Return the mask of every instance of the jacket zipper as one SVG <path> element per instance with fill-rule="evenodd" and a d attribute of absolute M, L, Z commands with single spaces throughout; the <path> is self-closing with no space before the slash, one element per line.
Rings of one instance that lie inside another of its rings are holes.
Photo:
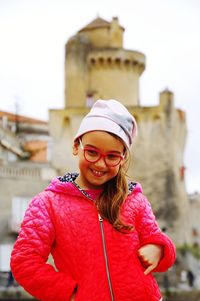
<path fill-rule="evenodd" d="M 103 248 L 104 258 L 105 259 L 106 271 L 107 277 L 109 288 L 111 299 L 111 301 L 114 301 L 114 295 L 111 280 L 109 268 L 108 263 L 108 258 L 106 248 L 105 234 L 104 232 L 103 219 L 99 213 L 98 212 L 98 216 L 100 227 L 101 235 Z M 80 189 L 76 184 L 74 181 L 73 183 L 83 194 L 87 199 L 94 201 L 88 194 L 83 193 Z"/>
<path fill-rule="evenodd" d="M 107 277 L 109 288 L 111 299 L 113 301 L 114 301 L 114 296 L 111 280 L 109 268 L 108 263 L 108 257 L 106 249 L 106 245 L 104 229 L 103 223 L 103 219 L 99 213 L 98 216 L 100 225 L 101 235 L 103 247 L 104 256 L 106 268 L 106 271 Z"/>

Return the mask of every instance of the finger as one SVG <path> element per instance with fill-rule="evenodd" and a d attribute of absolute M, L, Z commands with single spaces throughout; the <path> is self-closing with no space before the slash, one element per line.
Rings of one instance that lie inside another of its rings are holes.
<path fill-rule="evenodd" d="M 142 266 L 146 268 L 150 266 L 150 265 L 147 261 L 140 259 L 140 264 L 141 262 Z"/>
<path fill-rule="evenodd" d="M 143 257 L 143 255 L 140 249 L 138 252 L 138 256 L 139 258 Z"/>
<path fill-rule="evenodd" d="M 141 263 L 144 268 L 147 268 L 151 265 L 147 262 L 141 262 Z"/>
<path fill-rule="evenodd" d="M 145 259 L 146 255 L 144 254 L 143 254 L 142 250 L 139 250 L 138 253 L 138 258 L 141 260 L 146 261 L 146 257 Z"/>
<path fill-rule="evenodd" d="M 154 265 L 150 265 L 144 272 L 145 275 L 147 275 L 155 269 L 155 265 L 153 264 Z"/>
<path fill-rule="evenodd" d="M 150 261 L 144 256 L 138 256 L 139 259 L 142 264 L 149 265 L 147 266 L 154 264 L 152 262 L 148 262 Z"/>
<path fill-rule="evenodd" d="M 143 250 L 144 248 L 142 246 L 141 248 L 137 250 L 137 252 L 139 256 L 143 256 Z"/>

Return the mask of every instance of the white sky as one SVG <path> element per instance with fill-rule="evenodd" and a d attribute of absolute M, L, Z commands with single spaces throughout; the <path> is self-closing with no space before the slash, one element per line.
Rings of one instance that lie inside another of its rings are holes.
<path fill-rule="evenodd" d="M 64 46 L 70 36 L 74 35 L 78 30 L 93 20 L 98 15 L 108 21 L 114 16 L 118 16 L 120 24 L 126 29 L 124 36 L 124 48 L 141 51 L 146 55 L 146 69 L 140 80 L 140 95 L 141 105 L 157 105 L 159 92 L 166 88 L 174 92 L 176 107 L 186 110 L 188 133 L 185 155 L 186 177 L 187 192 L 200 191 L 200 136 L 199 132 L 200 98 L 200 0 L 126 0 L 122 1 L 110 0 L 70 0 L 0 0 L 0 110 L 15 112 L 15 103 L 18 102 L 18 113 L 42 119 L 48 119 L 48 108 L 62 108 L 64 104 Z"/>

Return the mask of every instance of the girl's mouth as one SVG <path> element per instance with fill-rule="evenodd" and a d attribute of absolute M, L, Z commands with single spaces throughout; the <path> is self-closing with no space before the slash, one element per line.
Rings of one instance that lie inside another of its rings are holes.
<path fill-rule="evenodd" d="M 94 176 L 95 175 L 97 177 L 102 177 L 105 173 L 106 172 L 99 171 L 92 169 L 91 170 Z"/>

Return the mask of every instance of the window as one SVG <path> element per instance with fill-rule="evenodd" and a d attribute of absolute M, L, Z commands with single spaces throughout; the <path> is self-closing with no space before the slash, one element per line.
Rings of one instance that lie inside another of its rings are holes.
<path fill-rule="evenodd" d="M 0 272 L 6 272 L 10 271 L 10 257 L 13 246 L 12 244 L 4 244 L 0 245 Z"/>
<path fill-rule="evenodd" d="M 28 206 L 29 201 L 33 198 L 31 197 L 13 197 L 12 201 L 12 205 L 11 222 L 11 230 L 15 232 L 18 232 L 26 210 Z"/>
<path fill-rule="evenodd" d="M 92 107 L 94 103 L 94 99 L 93 94 L 88 94 L 86 97 L 86 107 L 91 108 Z"/>

